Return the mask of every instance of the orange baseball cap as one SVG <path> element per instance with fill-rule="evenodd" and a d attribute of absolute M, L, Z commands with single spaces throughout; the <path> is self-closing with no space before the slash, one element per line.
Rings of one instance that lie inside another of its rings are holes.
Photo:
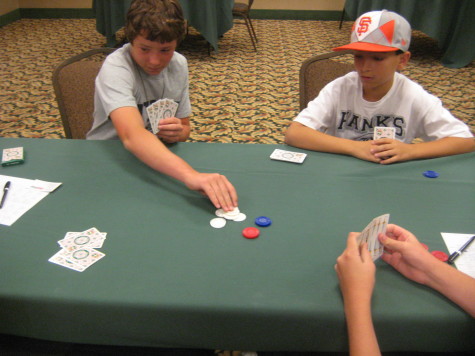
<path fill-rule="evenodd" d="M 379 11 L 371 11 L 360 16 L 353 25 L 350 44 L 334 48 L 333 51 L 348 50 L 353 50 L 375 52 L 387 52 L 399 50 L 407 51 L 409 47 L 411 36 L 411 28 L 409 22 L 403 17 L 397 13 L 385 10 Z"/>

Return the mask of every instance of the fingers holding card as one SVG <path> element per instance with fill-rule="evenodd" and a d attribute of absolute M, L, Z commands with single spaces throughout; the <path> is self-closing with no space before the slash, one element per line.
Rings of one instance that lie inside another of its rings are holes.
<path fill-rule="evenodd" d="M 366 242 L 373 261 L 377 260 L 383 253 L 383 247 L 380 243 L 378 237 L 379 233 L 385 233 L 387 225 L 389 221 L 390 214 L 385 214 L 380 216 L 373 219 L 365 228 L 358 237 L 357 241 L 359 245 Z"/>
<path fill-rule="evenodd" d="M 147 107 L 147 111 L 152 130 L 153 133 L 156 134 L 159 132 L 159 128 L 158 128 L 160 121 L 165 118 L 174 117 L 178 108 L 178 104 L 174 100 L 170 99 L 160 99 L 153 103 Z"/>

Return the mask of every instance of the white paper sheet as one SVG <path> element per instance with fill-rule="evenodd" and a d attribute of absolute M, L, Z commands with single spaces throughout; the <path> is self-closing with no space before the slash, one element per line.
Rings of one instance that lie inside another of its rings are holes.
<path fill-rule="evenodd" d="M 455 264 L 458 269 L 474 278 L 475 278 L 475 241 L 455 260 Z M 471 237 L 475 234 L 468 234 L 446 233 L 441 233 L 443 239 L 450 253 L 450 254 L 454 252 L 459 250 L 464 244 Z"/>
<path fill-rule="evenodd" d="M 0 199 L 3 193 L 3 187 L 7 181 L 11 181 L 11 186 L 3 206 L 0 210 L 0 224 L 10 226 L 16 221 L 25 213 L 45 197 L 48 195 L 48 191 L 32 187 L 38 186 L 37 181 L 33 180 L 8 176 L 0 175 Z M 57 183 L 55 184 L 59 185 L 62 183 Z"/>

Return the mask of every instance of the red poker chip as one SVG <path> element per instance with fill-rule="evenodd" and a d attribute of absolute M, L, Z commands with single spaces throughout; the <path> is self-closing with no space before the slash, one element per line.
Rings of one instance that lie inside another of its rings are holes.
<path fill-rule="evenodd" d="M 431 254 L 438 259 L 443 262 L 446 262 L 448 259 L 448 255 L 445 253 L 441 251 L 432 251 Z"/>
<path fill-rule="evenodd" d="M 254 239 L 258 237 L 260 233 L 259 229 L 258 229 L 254 227 L 248 227 L 242 230 L 242 234 L 245 238 L 250 239 Z"/>

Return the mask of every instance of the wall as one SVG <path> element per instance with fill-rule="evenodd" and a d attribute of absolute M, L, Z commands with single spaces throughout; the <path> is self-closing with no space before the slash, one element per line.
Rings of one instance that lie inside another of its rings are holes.
<path fill-rule="evenodd" d="M 19 0 L 20 7 L 23 8 L 92 8 L 92 0 Z"/>
<path fill-rule="evenodd" d="M 345 1 L 346 0 L 255 0 L 252 9 L 261 9 L 284 10 L 318 10 L 322 11 L 327 10 L 333 10 L 342 11 Z M 236 0 L 239 1 L 244 1 L 242 0 Z"/>
<path fill-rule="evenodd" d="M 19 0 L 1 0 L 0 3 L 0 15 L 6 14 L 11 12 L 19 8 Z"/>
<path fill-rule="evenodd" d="M 341 11 L 344 5 L 345 0 L 255 0 L 254 2 L 253 9 L 260 10 L 300 10 L 323 11 Z M 88 9 L 92 8 L 92 0 L 0 0 L 0 15 L 7 14 L 19 8 L 50 8 L 54 9 L 67 8 L 76 9 L 81 8 Z M 246 1 L 244 0 L 236 0 L 239 1 Z"/>

